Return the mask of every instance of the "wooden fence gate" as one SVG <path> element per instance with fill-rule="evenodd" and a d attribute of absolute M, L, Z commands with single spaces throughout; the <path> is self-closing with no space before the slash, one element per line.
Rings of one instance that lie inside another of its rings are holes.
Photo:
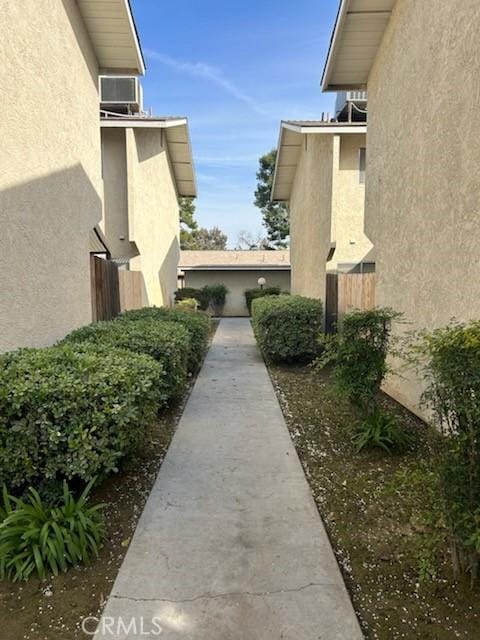
<path fill-rule="evenodd" d="M 142 302 L 143 282 L 143 274 L 139 271 L 135 271 L 119 270 L 120 298 L 120 305 L 122 311 L 141 308 L 143 306 Z"/>
<path fill-rule="evenodd" d="M 335 274 L 331 273 L 327 274 L 326 285 L 326 302 L 325 306 L 326 326 L 326 331 L 332 333 L 340 323 L 344 314 L 354 310 L 367 310 L 375 307 L 375 272 L 367 273 L 341 273 Z"/>
<path fill-rule="evenodd" d="M 114 262 L 91 255 L 90 258 L 91 280 L 92 314 L 93 321 L 110 320 L 120 313 L 120 297 L 118 267 Z"/>

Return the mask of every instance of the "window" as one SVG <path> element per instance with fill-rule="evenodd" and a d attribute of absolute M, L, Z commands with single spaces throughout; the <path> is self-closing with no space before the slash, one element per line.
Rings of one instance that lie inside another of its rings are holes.
<path fill-rule="evenodd" d="M 365 184 L 366 162 L 366 148 L 364 147 L 359 149 L 359 183 L 361 184 Z"/>

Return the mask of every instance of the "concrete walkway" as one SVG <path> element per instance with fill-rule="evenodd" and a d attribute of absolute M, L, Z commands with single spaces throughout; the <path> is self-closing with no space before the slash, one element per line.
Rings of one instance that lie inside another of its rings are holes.
<path fill-rule="evenodd" d="M 191 395 L 110 596 L 95 638 L 149 638 L 203 640 L 355 640 L 363 638 L 328 540 L 288 432 L 267 371 L 257 349 L 248 319 L 223 319 L 220 324 L 202 370 Z"/>

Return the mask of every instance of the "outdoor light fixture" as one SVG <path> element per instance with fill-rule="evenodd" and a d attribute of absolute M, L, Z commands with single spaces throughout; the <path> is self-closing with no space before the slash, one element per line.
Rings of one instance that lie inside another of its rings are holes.
<path fill-rule="evenodd" d="M 263 290 L 263 288 L 266 283 L 266 279 L 264 277 L 260 277 L 257 282 L 261 289 Z"/>

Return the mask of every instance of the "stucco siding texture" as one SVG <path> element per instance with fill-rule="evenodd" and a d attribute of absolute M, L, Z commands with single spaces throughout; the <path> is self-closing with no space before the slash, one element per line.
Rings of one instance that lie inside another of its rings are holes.
<path fill-rule="evenodd" d="M 280 287 L 282 291 L 290 292 L 290 271 L 282 271 L 256 270 L 255 269 L 242 271 L 228 271 L 224 270 L 212 271 L 185 271 L 185 287 L 201 288 L 206 285 L 219 284 L 224 284 L 229 290 L 226 300 L 223 315 L 233 317 L 244 316 L 248 316 L 248 312 L 245 301 L 245 291 L 248 289 L 258 288 L 258 279 L 263 276 L 266 280 L 266 287 L 275 286 Z"/>
<path fill-rule="evenodd" d="M 327 271 L 335 270 L 343 265 L 355 265 L 361 262 L 371 250 L 373 245 L 365 234 L 364 210 L 365 206 L 365 184 L 360 182 L 359 160 L 360 149 L 366 147 L 366 134 L 347 134 L 340 136 L 335 136 L 334 147 L 334 156 L 332 206 L 332 239 L 336 245 L 335 252 L 332 260 L 327 263 Z"/>
<path fill-rule="evenodd" d="M 160 306 L 173 304 L 175 291 L 177 287 L 177 268 L 180 254 L 179 241 L 179 209 L 173 174 L 171 169 L 163 131 L 156 129 L 127 129 L 126 134 L 127 146 L 129 230 L 130 238 L 136 245 L 140 254 L 131 260 L 130 265 L 131 269 L 141 271 L 144 279 L 146 296 L 145 304 Z"/>
<path fill-rule="evenodd" d="M 408 330 L 444 326 L 454 316 L 460 320 L 478 319 L 480 312 L 480 227 L 479 223 L 480 155 L 478 113 L 480 53 L 478 0 L 451 0 L 444 2 L 398 0 L 369 79 L 369 124 L 367 158 L 366 231 L 375 245 L 377 261 L 377 302 L 405 313 Z M 417 412 L 421 387 L 413 374 L 404 374 L 404 378 L 391 378 L 386 391 Z"/>
<path fill-rule="evenodd" d="M 292 293 L 325 300 L 325 283 L 326 261 L 331 243 L 332 203 L 333 139 L 333 135 L 308 136 L 301 149 L 299 161 L 293 184 L 290 202 L 290 248 Z"/>
<path fill-rule="evenodd" d="M 26 346 L 46 346 L 63 337 L 69 330 L 91 321 L 91 306 L 89 256 L 89 231 L 101 220 L 100 138 L 98 120 L 97 63 L 75 0 L 45 0 L 40 8 L 37 0 L 6 0 L 2 5 L 0 27 L 0 48 L 2 60 L 0 82 L 4 89 L 0 133 L 3 160 L 0 175 L 0 214 L 2 222 L 0 241 L 0 352 Z"/>

